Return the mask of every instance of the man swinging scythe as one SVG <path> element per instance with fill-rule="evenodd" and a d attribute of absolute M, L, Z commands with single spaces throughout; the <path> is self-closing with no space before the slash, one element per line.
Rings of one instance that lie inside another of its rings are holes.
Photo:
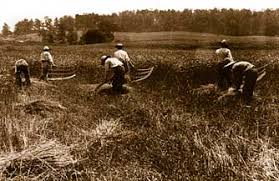
<path fill-rule="evenodd" d="M 143 69 L 136 68 L 136 66 L 135 66 L 127 52 L 128 51 L 123 50 L 124 45 L 121 43 L 117 43 L 115 46 L 117 50 L 114 53 L 114 57 L 118 58 L 124 65 L 125 71 L 125 78 L 127 81 L 128 82 L 138 82 L 144 80 L 149 77 L 152 73 L 154 69 L 154 67 L 151 67 Z"/>
<path fill-rule="evenodd" d="M 266 73 L 264 68 L 268 65 L 262 66 L 264 67 L 257 68 L 252 64 L 250 62 L 244 61 L 237 61 L 239 62 L 232 61 L 225 65 L 224 68 L 225 71 L 230 73 L 231 75 L 231 80 L 234 92 L 235 92 L 243 96 L 245 103 L 249 105 L 252 100 L 253 96 L 253 94 L 256 84 L 256 82 L 260 80 L 264 77 Z"/>
<path fill-rule="evenodd" d="M 123 85 L 124 83 L 133 82 L 138 82 L 144 80 L 150 76 L 153 71 L 154 67 L 152 67 L 145 69 L 137 69 L 132 62 L 128 54 L 124 49 L 123 51 L 123 45 L 122 43 L 118 43 L 114 46 L 118 49 L 114 52 L 114 57 L 109 56 L 105 55 L 101 57 L 101 64 L 106 66 L 105 67 L 105 81 L 97 86 L 95 90 L 95 92 L 103 85 L 106 83 L 112 82 L 112 88 L 114 92 L 118 93 L 123 92 Z"/>
<path fill-rule="evenodd" d="M 117 58 L 106 55 L 104 55 L 100 58 L 101 62 L 101 65 L 105 66 L 105 77 L 104 81 L 95 88 L 95 92 L 97 92 L 100 87 L 106 83 L 112 82 L 112 89 L 114 93 L 121 94 L 123 91 L 123 85 L 125 82 L 125 71 L 124 64 L 118 59 Z"/>
<path fill-rule="evenodd" d="M 127 80 L 130 81 L 131 81 L 131 71 L 135 71 L 135 67 L 130 58 L 127 52 L 128 51 L 123 50 L 123 44 L 121 43 L 117 43 L 115 46 L 116 50 L 117 49 L 114 53 L 114 57 L 118 58 L 123 64 L 123 65 L 125 69 L 125 75 Z"/>

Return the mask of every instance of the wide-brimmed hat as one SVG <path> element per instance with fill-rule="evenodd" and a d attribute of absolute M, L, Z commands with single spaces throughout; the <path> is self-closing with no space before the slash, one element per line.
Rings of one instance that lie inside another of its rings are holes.
<path fill-rule="evenodd" d="M 43 49 L 45 51 L 47 51 L 51 49 L 47 46 L 44 46 Z"/>
<path fill-rule="evenodd" d="M 224 39 L 219 43 L 226 43 L 228 42 Z"/>
<path fill-rule="evenodd" d="M 118 43 L 114 46 L 117 48 L 122 48 L 123 46 L 123 44 L 122 43 Z"/>

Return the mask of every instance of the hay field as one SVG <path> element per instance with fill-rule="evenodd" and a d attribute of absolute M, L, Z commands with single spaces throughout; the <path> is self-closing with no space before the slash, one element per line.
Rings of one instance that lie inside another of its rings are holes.
<path fill-rule="evenodd" d="M 104 54 L 113 54 L 113 44 L 106 44 L 79 46 L 51 46 L 55 60 L 57 65 L 77 65 L 77 78 L 61 82 L 42 82 L 35 79 L 39 76 L 38 63 L 41 46 L 4 45 L 0 47 L 1 66 L 0 133 L 0 178 L 19 180 L 92 180 L 275 180 L 279 179 L 279 127 L 278 123 L 279 117 L 279 82 L 278 78 L 279 64 L 276 38 L 260 37 L 263 42 L 245 37 L 229 37 L 233 45 L 232 50 L 233 56 L 238 60 L 247 60 L 259 67 L 273 60 L 273 65 L 267 66 L 267 76 L 256 85 L 255 98 L 251 107 L 246 107 L 237 99 L 218 101 L 222 93 L 217 91 L 214 86 L 216 75 L 215 67 L 217 62 L 214 56 L 214 50 L 217 46 L 211 38 L 205 46 L 196 36 L 190 41 L 178 40 L 176 44 L 165 39 L 163 44 L 156 39 L 149 43 L 118 38 L 126 44 L 129 53 L 138 67 L 155 66 L 154 72 L 147 80 L 129 85 L 132 89 L 129 94 L 119 96 L 103 95 L 94 95 L 93 88 L 102 80 L 103 70 L 97 59 Z M 19 92 L 14 88 L 10 71 L 14 62 L 17 58 L 25 58 L 31 63 L 32 87 L 24 92 Z"/>

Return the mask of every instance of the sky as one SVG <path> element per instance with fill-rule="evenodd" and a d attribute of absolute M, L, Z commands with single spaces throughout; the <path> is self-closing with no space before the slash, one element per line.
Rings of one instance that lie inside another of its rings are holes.
<path fill-rule="evenodd" d="M 0 30 L 5 22 L 13 29 L 14 25 L 25 18 L 29 19 L 33 19 L 37 18 L 41 20 L 46 16 L 51 17 L 49 18 L 61 17 L 65 15 L 70 15 L 90 13 L 105 14 L 117 13 L 125 10 L 158 9 L 162 10 L 171 9 L 179 10 L 188 9 L 206 9 L 219 8 L 250 9 L 256 11 L 260 11 L 268 8 L 273 9 L 279 8 L 279 0 L 3 0 L 0 4 Z"/>

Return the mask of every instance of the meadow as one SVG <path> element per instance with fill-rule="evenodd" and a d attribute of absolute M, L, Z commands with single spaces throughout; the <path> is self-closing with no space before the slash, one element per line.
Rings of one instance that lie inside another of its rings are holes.
<path fill-rule="evenodd" d="M 154 66 L 154 71 L 150 77 L 144 81 L 130 84 L 131 90 L 129 94 L 118 96 L 94 94 L 94 86 L 102 81 L 103 71 L 98 59 L 104 54 L 112 54 L 114 50 L 114 43 L 93 45 L 51 46 L 54 57 L 57 65 L 73 65 L 77 67 L 77 78 L 65 81 L 41 82 L 36 79 L 40 73 L 38 61 L 42 45 L 5 44 L 0 46 L 1 88 L 0 103 L 1 107 L 0 114 L 0 179 L 30 180 L 177 180 L 279 180 L 279 111 L 279 82 L 278 77 L 279 65 L 278 48 L 279 42 L 276 37 L 233 37 L 177 32 L 160 33 L 116 34 L 115 41 L 123 41 L 136 66 L 143 68 Z M 217 42 L 224 38 L 229 40 L 234 58 L 238 60 L 247 60 L 259 67 L 268 63 L 274 62 L 266 68 L 267 74 L 256 86 L 254 100 L 251 107 L 246 107 L 237 99 L 217 101 L 224 92 L 217 91 L 213 85 L 216 79 L 216 59 L 213 53 L 218 46 Z M 24 92 L 15 89 L 11 72 L 14 61 L 23 57 L 31 64 L 32 87 Z"/>

